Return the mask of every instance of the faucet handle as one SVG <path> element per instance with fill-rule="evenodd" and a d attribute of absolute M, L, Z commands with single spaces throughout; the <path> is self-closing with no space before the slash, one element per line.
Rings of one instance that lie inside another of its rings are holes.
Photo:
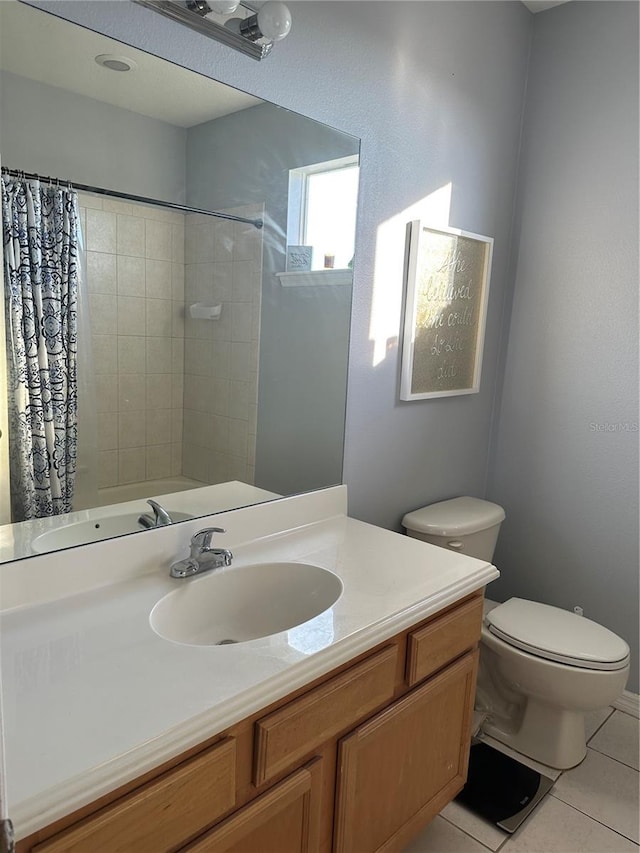
<path fill-rule="evenodd" d="M 192 537 L 191 542 L 192 556 L 195 549 L 195 554 L 205 552 L 210 549 L 213 535 L 215 533 L 225 533 L 226 529 L 216 527 L 212 527 L 201 530 Z"/>

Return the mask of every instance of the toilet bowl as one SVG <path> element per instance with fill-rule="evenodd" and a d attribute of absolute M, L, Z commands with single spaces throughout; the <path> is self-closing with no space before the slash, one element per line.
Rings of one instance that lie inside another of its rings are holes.
<path fill-rule="evenodd" d="M 586 754 L 584 712 L 605 707 L 619 697 L 626 684 L 629 671 L 629 648 L 625 641 L 604 627 L 590 620 L 559 608 L 513 597 L 503 604 L 486 601 L 481 638 L 476 707 L 487 715 L 482 731 L 517 751 L 551 767 L 566 769 L 580 763 Z M 474 498 L 462 497 L 425 507 L 404 516 L 403 523 L 410 536 L 491 562 L 504 512 L 498 505 Z"/>

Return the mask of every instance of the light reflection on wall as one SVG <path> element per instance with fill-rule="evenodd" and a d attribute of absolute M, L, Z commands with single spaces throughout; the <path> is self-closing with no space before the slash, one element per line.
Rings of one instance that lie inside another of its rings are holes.
<path fill-rule="evenodd" d="M 312 654 L 330 646 L 334 639 L 334 626 L 333 609 L 331 608 L 313 619 L 288 631 L 287 636 L 287 642 L 293 648 L 305 654 Z"/>
<path fill-rule="evenodd" d="M 369 337 L 373 342 L 373 367 L 379 364 L 386 358 L 389 347 L 397 347 L 404 287 L 403 271 L 407 236 L 406 231 L 407 223 L 413 220 L 421 220 L 423 225 L 435 228 L 448 227 L 452 192 L 452 183 L 447 183 L 424 198 L 406 208 L 380 225 L 377 234 L 373 293 Z"/>

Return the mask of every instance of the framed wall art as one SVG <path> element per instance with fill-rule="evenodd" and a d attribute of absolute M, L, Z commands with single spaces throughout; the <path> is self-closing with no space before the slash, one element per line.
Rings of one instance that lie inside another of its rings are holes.
<path fill-rule="evenodd" d="M 493 239 L 457 229 L 436 229 L 428 227 L 418 220 L 407 225 L 408 243 L 400 399 L 409 401 L 479 392 L 493 244 Z"/>

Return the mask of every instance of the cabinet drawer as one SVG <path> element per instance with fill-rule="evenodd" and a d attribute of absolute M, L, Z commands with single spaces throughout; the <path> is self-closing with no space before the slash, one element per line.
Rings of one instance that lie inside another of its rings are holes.
<path fill-rule="evenodd" d="M 338 733 L 352 726 L 393 698 L 398 654 L 398 647 L 389 646 L 317 687 L 256 723 L 254 783 L 260 785 L 308 754 Z"/>
<path fill-rule="evenodd" d="M 227 738 L 204 752 L 187 761 L 94 815 L 33 848 L 33 853 L 96 853 L 101 850 L 113 853 L 165 853 L 175 849 L 209 825 L 219 816 L 235 805 L 235 740 Z"/>
<path fill-rule="evenodd" d="M 181 853 L 258 853 L 315 853 L 319 845 L 321 776 L 321 759 L 317 759 L 287 778 L 212 829 L 195 842 L 184 849 Z"/>
<path fill-rule="evenodd" d="M 474 646 L 480 638 L 483 610 L 483 596 L 478 596 L 457 607 L 449 612 L 434 619 L 423 627 L 410 633 L 408 637 L 406 678 L 408 685 L 412 686 L 423 680 L 446 664 Z"/>

